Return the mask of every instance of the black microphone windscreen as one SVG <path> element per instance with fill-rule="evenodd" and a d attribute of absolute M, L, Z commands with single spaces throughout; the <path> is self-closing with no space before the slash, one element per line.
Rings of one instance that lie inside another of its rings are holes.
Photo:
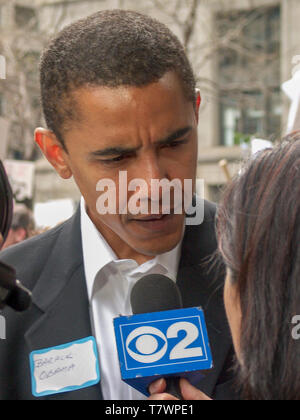
<path fill-rule="evenodd" d="M 182 308 L 182 299 L 181 294 L 175 282 L 163 275 L 157 274 L 152 274 L 143 277 L 136 283 L 131 292 L 131 303 L 133 314 L 139 314 L 157 312 Z"/>
<path fill-rule="evenodd" d="M 5 306 L 5 305 L 9 306 L 13 309 L 20 312 L 24 311 L 30 307 L 31 301 L 31 295 L 30 291 L 23 286 L 20 281 L 16 279 L 16 272 L 14 268 L 0 261 L 0 289 L 7 292 L 7 295 L 2 296 L 0 303 L 1 308 Z"/>
<path fill-rule="evenodd" d="M 7 290 L 11 290 L 15 289 L 16 285 L 16 272 L 14 268 L 2 262 L 0 262 L 0 286 L 7 289 Z"/>
<path fill-rule="evenodd" d="M 6 304 L 7 305 L 13 309 L 18 312 L 22 312 L 26 310 L 30 307 L 31 303 L 32 300 L 30 291 L 28 290 L 17 280 L 17 288 L 10 292 L 5 302 Z"/>

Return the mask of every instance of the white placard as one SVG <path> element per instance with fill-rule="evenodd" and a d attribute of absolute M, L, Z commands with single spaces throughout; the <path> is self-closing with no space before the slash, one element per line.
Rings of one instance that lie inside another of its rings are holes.
<path fill-rule="evenodd" d="M 33 162 L 13 160 L 5 160 L 4 165 L 15 197 L 18 202 L 22 202 L 26 199 L 31 199 L 33 196 L 33 184 L 34 178 L 35 166 Z"/>

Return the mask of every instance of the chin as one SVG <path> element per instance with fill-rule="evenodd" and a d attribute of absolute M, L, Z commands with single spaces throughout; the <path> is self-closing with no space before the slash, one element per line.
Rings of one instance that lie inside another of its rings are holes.
<path fill-rule="evenodd" d="M 180 241 L 182 237 L 181 232 L 179 234 L 173 235 L 169 238 L 165 237 L 159 241 L 158 237 L 156 240 L 145 242 L 147 241 L 144 241 L 140 244 L 138 246 L 134 246 L 134 249 L 141 254 L 146 255 L 144 256 L 154 257 L 168 252 L 172 250 L 177 246 Z"/>

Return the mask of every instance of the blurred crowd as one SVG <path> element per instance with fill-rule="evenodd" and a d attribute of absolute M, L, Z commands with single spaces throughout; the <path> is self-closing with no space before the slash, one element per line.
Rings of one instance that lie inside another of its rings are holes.
<path fill-rule="evenodd" d="M 44 230 L 37 229 L 35 223 L 34 217 L 32 212 L 26 205 L 22 204 L 15 204 L 14 209 L 11 227 L 9 233 L 5 242 L 2 248 L 2 250 L 19 243 L 25 240 L 42 232 Z"/>

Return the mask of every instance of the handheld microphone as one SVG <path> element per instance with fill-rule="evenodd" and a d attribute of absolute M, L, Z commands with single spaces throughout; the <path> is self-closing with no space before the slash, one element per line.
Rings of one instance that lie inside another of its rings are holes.
<path fill-rule="evenodd" d="M 180 292 L 176 284 L 170 279 L 162 275 L 153 274 L 144 277 L 137 282 L 131 293 L 131 304 L 134 315 L 116 318 L 114 324 L 122 380 L 149 397 L 148 387 L 151 383 L 160 378 L 165 378 L 167 382 L 167 392 L 182 400 L 179 384 L 179 378 L 187 378 L 192 384 L 196 384 L 204 376 L 202 371 L 212 369 L 212 359 L 203 312 L 201 308 L 192 308 L 182 309 L 182 300 Z"/>
<path fill-rule="evenodd" d="M 0 263 L 0 311 L 6 306 L 9 306 L 13 309 L 20 312 L 28 309 L 31 303 L 31 295 L 30 291 L 26 289 L 16 277 L 16 271 L 11 267 L 1 262 Z M 12 220 L 13 212 L 13 194 L 4 166 L 0 160 L 0 233 L 4 242 L 8 235 Z M 0 239 L 0 249 L 2 245 L 2 241 Z"/>
<path fill-rule="evenodd" d="M 16 271 L 11 267 L 1 262 L 0 263 L 0 310 L 2 310 L 5 306 L 9 306 L 16 311 L 20 312 L 24 311 L 30 307 L 31 301 L 31 292 L 24 287 L 19 280 L 16 279 Z"/>
<path fill-rule="evenodd" d="M 153 274 L 155 275 L 145 276 L 138 281 L 133 288 L 131 294 L 131 303 L 133 314 L 140 314 L 170 310 L 181 309 L 182 307 L 182 299 L 181 294 L 176 284 L 166 276 Z M 182 398 L 179 383 L 179 379 L 171 377 L 166 379 L 167 385 L 166 392 L 176 397 L 181 400 Z M 145 293 L 149 299 L 145 300 Z"/>

